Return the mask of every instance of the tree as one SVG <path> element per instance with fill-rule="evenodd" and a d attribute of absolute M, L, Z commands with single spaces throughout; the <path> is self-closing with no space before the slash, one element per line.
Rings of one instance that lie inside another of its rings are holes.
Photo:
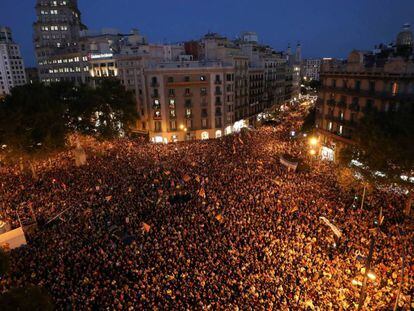
<path fill-rule="evenodd" d="M 314 129 L 316 118 L 316 109 L 315 107 L 311 107 L 313 108 L 309 109 L 308 113 L 306 116 L 302 125 L 301 131 L 306 133 L 310 132 Z"/>
<path fill-rule="evenodd" d="M 118 79 L 104 79 L 99 81 L 96 89 L 85 85 L 76 86 L 72 83 L 64 82 L 54 83 L 47 86 L 40 84 L 32 84 L 14 88 L 11 94 L 4 99 L 0 106 L 0 145 L 6 145 L 9 155 L 25 156 L 30 159 L 39 154 L 45 154 L 65 147 L 67 135 L 72 132 L 78 132 L 94 136 L 99 139 L 109 139 L 129 133 L 137 116 L 136 104 L 132 93 L 125 90 Z"/>
<path fill-rule="evenodd" d="M 347 147 L 341 151 L 340 160 L 343 164 L 349 164 L 351 160 L 356 160 L 361 163 L 355 169 L 368 181 L 375 184 L 396 184 L 407 187 L 410 192 L 413 186 L 409 178 L 414 176 L 414 106 L 411 104 L 402 105 L 397 109 L 386 112 L 373 109 L 367 110 L 355 129 L 353 136 L 354 144 Z"/>
<path fill-rule="evenodd" d="M 5 275 L 8 271 L 10 266 L 10 260 L 8 255 L 0 246 L 0 278 Z"/>
<path fill-rule="evenodd" d="M 55 150 L 64 146 L 67 130 L 63 117 L 65 109 L 64 105 L 51 93 L 51 89 L 40 84 L 31 84 L 14 88 L 11 94 L 5 98 L 0 106 L 0 143 L 8 146 L 13 154 L 24 155 L 33 155 L 43 150 Z"/>
<path fill-rule="evenodd" d="M 78 131 L 84 134 L 91 135 L 101 139 L 110 139 L 128 133 L 131 129 L 137 117 L 136 103 L 132 93 L 125 90 L 118 79 L 103 79 L 98 81 L 96 89 L 85 86 L 78 87 L 78 95 L 76 99 L 69 102 L 69 123 L 73 131 Z"/>
<path fill-rule="evenodd" d="M 44 311 L 53 310 L 53 305 L 51 299 L 44 289 L 36 286 L 26 286 L 28 287 L 18 288 L 12 289 L 1 295 L 0 296 L 0 302 L 1 310 L 8 311 L 17 310 L 26 311 L 30 311 L 35 310 Z"/>

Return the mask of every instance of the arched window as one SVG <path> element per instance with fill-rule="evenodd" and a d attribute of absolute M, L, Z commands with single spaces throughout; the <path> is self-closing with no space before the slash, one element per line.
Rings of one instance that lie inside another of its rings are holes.
<path fill-rule="evenodd" d="M 222 136 L 222 131 L 221 130 L 217 130 L 215 134 L 216 139 L 217 138 L 221 138 Z"/>
<path fill-rule="evenodd" d="M 209 139 L 209 135 L 208 132 L 202 132 L 201 137 L 202 140 L 206 140 Z"/>

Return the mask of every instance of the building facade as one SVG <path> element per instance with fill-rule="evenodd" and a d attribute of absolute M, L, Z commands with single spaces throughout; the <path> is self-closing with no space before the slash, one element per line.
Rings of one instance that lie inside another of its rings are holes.
<path fill-rule="evenodd" d="M 310 81 L 314 80 L 319 81 L 320 77 L 320 72 L 322 60 L 320 59 L 307 59 L 302 62 L 301 71 L 301 78 L 307 81 Z"/>
<path fill-rule="evenodd" d="M 325 62 L 322 66 L 321 77 L 322 86 L 317 105 L 317 112 L 316 127 L 322 143 L 320 152 L 323 159 L 335 160 L 341 148 L 347 144 L 352 144 L 352 137 L 358 122 L 368 110 L 375 109 L 382 111 L 397 110 L 403 105 L 412 105 L 414 98 L 414 62 L 412 34 L 410 39 L 405 30 L 404 44 L 397 43 L 393 46 L 381 46 L 372 52 L 354 51 L 350 53 L 346 62 L 342 62 L 333 60 Z"/>
<path fill-rule="evenodd" d="M 0 97 L 4 96 L 10 93 L 13 87 L 22 85 L 26 84 L 26 77 L 24 63 L 23 59 L 20 52 L 20 46 L 13 41 L 12 32 L 10 28 L 4 26 L 0 26 Z"/>

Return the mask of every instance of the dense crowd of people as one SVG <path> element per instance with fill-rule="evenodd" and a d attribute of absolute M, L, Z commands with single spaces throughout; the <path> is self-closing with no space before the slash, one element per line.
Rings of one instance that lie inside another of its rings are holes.
<path fill-rule="evenodd" d="M 39 229 L 28 237 L 28 245 L 12 251 L 11 271 L 0 283 L 0 292 L 16 287 L 32 284 L 47 288 L 58 310 L 210 309 L 215 310 L 353 310 L 358 302 L 360 288 L 355 281 L 361 281 L 371 236 L 376 237 L 371 267 L 377 278 L 368 280 L 365 307 L 369 310 L 389 310 L 393 307 L 400 282 L 402 248 L 406 247 L 406 271 L 400 297 L 400 310 L 413 308 L 413 232 L 402 216 L 404 198 L 396 194 L 375 191 L 367 196 L 365 208 L 355 203 L 355 194 L 339 189 L 333 165 L 317 161 L 310 163 L 304 142 L 290 138 L 289 132 L 300 127 L 302 112 L 291 112 L 277 127 L 265 127 L 213 140 L 160 145 L 123 139 L 102 145 L 98 151 L 87 148 L 88 164 L 76 168 L 70 152 L 55 155 L 53 160 L 36 163 L 37 179 L 14 168 L 4 168 L 0 176 L 0 206 L 2 219 L 16 226 L 35 217 Z M 289 172 L 279 162 L 279 154 L 288 154 L 306 163 L 298 172 Z M 340 240 L 319 217 L 325 217 L 343 233 Z M 374 222 L 382 205 L 384 220 L 379 229 Z"/>

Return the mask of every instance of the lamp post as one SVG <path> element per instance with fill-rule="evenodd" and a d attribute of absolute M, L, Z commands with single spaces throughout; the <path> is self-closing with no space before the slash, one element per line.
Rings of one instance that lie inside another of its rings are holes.
<path fill-rule="evenodd" d="M 369 254 L 366 260 L 365 271 L 364 278 L 361 289 L 360 294 L 358 306 L 358 310 L 361 310 L 363 306 L 366 296 L 366 291 L 368 275 L 370 271 L 372 258 L 374 246 L 375 244 L 375 238 L 372 234 L 370 243 Z"/>
<path fill-rule="evenodd" d="M 397 294 L 396 299 L 394 306 L 393 311 L 396 311 L 398 307 L 399 299 L 400 299 L 401 291 L 404 280 L 405 259 L 406 255 L 406 249 L 405 245 L 403 245 L 402 256 L 401 277 L 401 279 L 399 285 Z"/>

